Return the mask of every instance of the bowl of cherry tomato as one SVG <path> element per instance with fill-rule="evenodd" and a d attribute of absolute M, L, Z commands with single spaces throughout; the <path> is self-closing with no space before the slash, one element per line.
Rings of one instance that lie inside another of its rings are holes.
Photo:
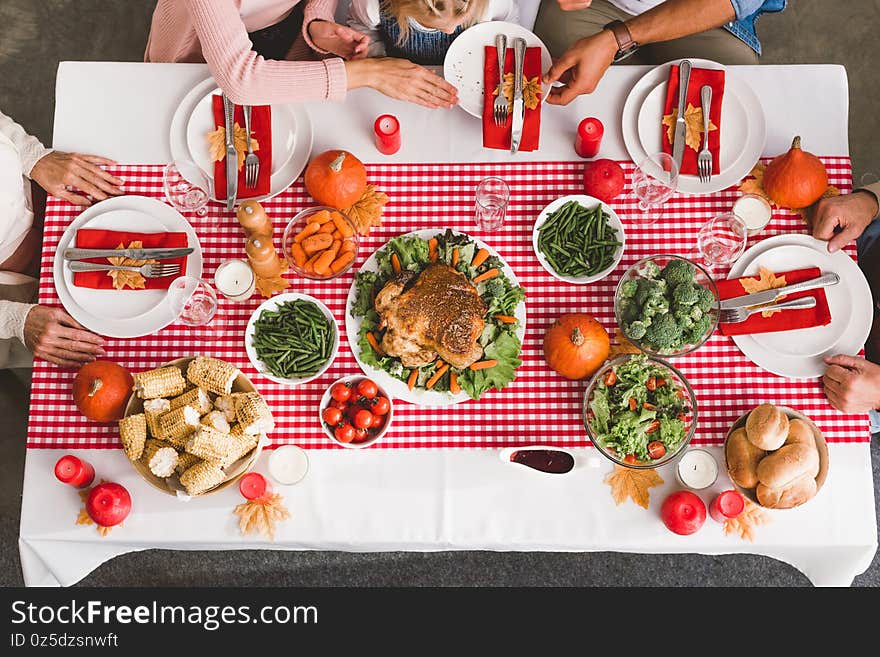
<path fill-rule="evenodd" d="M 331 440 L 346 448 L 360 449 L 368 447 L 384 436 L 390 426 L 393 413 L 393 405 L 387 392 L 370 379 L 361 375 L 345 376 L 333 383 L 325 392 L 322 398 L 319 412 L 322 428 Z"/>

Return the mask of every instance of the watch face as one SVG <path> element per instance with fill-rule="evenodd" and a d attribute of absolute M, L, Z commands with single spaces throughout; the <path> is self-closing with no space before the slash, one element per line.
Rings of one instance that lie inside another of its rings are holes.
<path fill-rule="evenodd" d="M 634 44 L 625 50 L 619 50 L 615 56 L 613 61 L 616 63 L 624 60 L 628 58 L 637 52 L 640 46 Z"/>

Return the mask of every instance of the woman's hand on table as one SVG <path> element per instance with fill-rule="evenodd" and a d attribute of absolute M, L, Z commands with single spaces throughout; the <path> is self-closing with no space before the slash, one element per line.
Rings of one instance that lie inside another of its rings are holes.
<path fill-rule="evenodd" d="M 846 195 L 841 195 L 820 200 L 807 215 L 812 228 L 812 233 L 815 238 L 828 241 L 828 251 L 833 253 L 844 247 L 848 243 L 858 238 L 878 214 L 878 202 L 872 193 L 862 191 Z"/>
<path fill-rule="evenodd" d="M 545 83 L 561 82 L 564 86 L 551 88 L 547 98 L 548 104 L 567 105 L 580 95 L 592 93 L 612 62 L 618 50 L 618 45 L 613 33 L 608 30 L 604 30 L 594 35 L 581 39 L 573 44 L 551 67 L 543 78 Z"/>
<path fill-rule="evenodd" d="M 392 98 L 422 105 L 431 109 L 442 108 L 451 108 L 458 103 L 457 89 L 435 73 L 421 66 L 404 59 L 392 58 L 372 58 L 368 59 L 345 62 L 349 88 L 368 86 Z"/>
<path fill-rule="evenodd" d="M 31 171 L 30 178 L 36 182 L 51 195 L 66 200 L 75 205 L 82 206 L 90 206 L 92 201 L 81 194 L 73 193 L 70 188 L 78 189 L 96 200 L 104 200 L 111 196 L 117 196 L 123 193 L 121 186 L 124 182 L 104 170 L 98 165 L 112 165 L 116 162 L 103 157 L 58 151 L 52 151 L 36 162 Z"/>
<path fill-rule="evenodd" d="M 308 26 L 308 33 L 313 43 L 321 49 L 348 60 L 366 58 L 370 40 L 369 36 L 343 25 L 319 19 L 310 22 Z"/>
<path fill-rule="evenodd" d="M 823 378 L 825 394 L 833 407 L 845 413 L 861 413 L 880 408 L 880 366 L 863 358 L 844 355 L 838 355 L 824 359 L 828 367 Z"/>
<path fill-rule="evenodd" d="M 65 367 L 74 367 L 106 355 L 102 347 L 104 343 L 102 338 L 90 332 L 61 309 L 37 305 L 30 310 L 25 320 L 24 331 L 25 344 L 34 356 Z"/>

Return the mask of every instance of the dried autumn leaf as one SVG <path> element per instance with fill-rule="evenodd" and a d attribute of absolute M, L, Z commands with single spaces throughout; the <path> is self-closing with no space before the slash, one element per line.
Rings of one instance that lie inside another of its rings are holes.
<path fill-rule="evenodd" d="M 256 277 L 256 287 L 260 293 L 265 298 L 269 298 L 275 294 L 279 293 L 286 289 L 290 286 L 290 282 L 286 279 L 279 275 L 279 276 L 271 278 Z"/>
<path fill-rule="evenodd" d="M 226 145 L 225 141 L 226 137 L 225 127 L 221 126 L 208 133 L 206 137 L 208 143 L 211 160 L 217 162 L 222 161 L 226 155 Z M 233 129 L 234 135 L 234 145 L 236 149 L 238 158 L 237 167 L 240 171 L 242 167 L 247 153 L 247 131 L 236 122 Z M 259 142 L 253 135 L 253 130 L 251 136 L 251 140 L 252 150 L 255 152 L 259 151 Z"/>
<path fill-rule="evenodd" d="M 538 105 L 542 90 L 538 75 L 530 79 L 523 76 L 523 97 L 524 107 L 531 110 L 535 109 Z M 502 92 L 508 101 L 508 111 L 512 113 L 514 90 L 514 73 L 505 73 L 503 79 Z M 497 85 L 492 95 L 498 96 Z"/>
<path fill-rule="evenodd" d="M 628 498 L 632 499 L 635 503 L 647 509 L 649 505 L 649 488 L 661 485 L 664 481 L 655 470 L 650 469 L 644 470 L 637 470 L 615 465 L 614 470 L 605 477 L 604 482 L 610 486 L 615 503 L 619 506 Z"/>
<path fill-rule="evenodd" d="M 122 270 L 110 270 L 107 274 L 112 278 L 114 289 L 121 290 L 127 286 L 133 289 L 145 289 L 145 279 L 139 272 Z M 139 267 L 144 265 L 157 263 L 159 261 L 153 260 L 137 260 L 125 257 L 108 257 L 107 259 L 111 264 L 119 266 L 130 266 Z M 136 249 L 143 248 L 142 241 L 137 240 L 129 243 L 127 247 L 121 242 L 115 249 Z"/>
<path fill-rule="evenodd" d="M 753 278 L 740 278 L 740 283 L 746 294 L 751 294 L 777 288 L 783 287 L 787 284 L 785 276 L 778 277 L 770 270 L 764 267 L 759 267 L 759 276 L 757 280 Z M 763 311 L 762 316 L 767 318 L 778 312 L 783 312 L 778 310 L 771 311 Z M 771 303 L 775 303 L 782 299 L 787 295 L 782 295 Z"/>
<path fill-rule="evenodd" d="M 90 525 L 94 523 L 84 507 L 79 512 L 76 522 L 77 525 Z"/>
<path fill-rule="evenodd" d="M 380 227 L 383 210 L 389 199 L 387 195 L 377 189 L 375 185 L 368 184 L 362 197 L 352 206 L 344 212 L 351 218 L 359 234 L 364 236 L 368 236 L 372 227 Z"/>
<path fill-rule="evenodd" d="M 274 541 L 276 522 L 291 518 L 291 514 L 283 504 L 283 497 L 278 494 L 272 494 L 257 500 L 251 500 L 236 506 L 233 513 L 239 516 L 239 528 L 243 536 L 253 533 L 258 533 Z"/>
<path fill-rule="evenodd" d="M 727 519 L 724 523 L 724 529 L 725 535 L 738 534 L 741 539 L 754 542 L 755 535 L 754 534 L 756 527 L 770 523 L 772 519 L 762 508 L 750 500 L 746 499 L 744 511 L 738 517 Z"/>
<path fill-rule="evenodd" d="M 641 350 L 636 346 L 624 335 L 619 327 L 615 329 L 615 343 L 610 346 L 608 359 L 613 359 L 619 356 L 637 354 L 641 353 Z"/>
<path fill-rule="evenodd" d="M 696 151 L 700 150 L 702 146 L 703 120 L 703 113 L 701 107 L 695 107 L 689 103 L 684 116 L 686 127 L 686 134 L 685 139 L 686 145 Z M 664 116 L 662 120 L 663 125 L 667 125 L 667 134 L 670 145 L 674 140 L 675 126 L 678 116 L 678 108 L 674 108 L 671 113 Z M 717 130 L 717 126 L 710 119 L 709 132 Z"/>
<path fill-rule="evenodd" d="M 750 178 L 744 179 L 740 185 L 739 190 L 745 194 L 754 194 L 762 197 L 772 204 L 772 201 L 764 190 L 763 185 L 763 178 L 766 167 L 763 163 L 758 162 L 749 174 Z"/>

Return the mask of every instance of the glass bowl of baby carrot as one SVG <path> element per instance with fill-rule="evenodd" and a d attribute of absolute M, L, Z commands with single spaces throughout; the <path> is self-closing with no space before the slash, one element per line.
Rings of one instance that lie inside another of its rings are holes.
<path fill-rule="evenodd" d="M 359 243 L 357 232 L 353 223 L 345 214 L 331 207 L 317 206 L 302 211 L 292 218 L 284 231 L 282 247 L 288 263 L 297 274 L 307 278 L 321 280 L 334 278 L 347 272 L 355 262 L 358 253 Z"/>

